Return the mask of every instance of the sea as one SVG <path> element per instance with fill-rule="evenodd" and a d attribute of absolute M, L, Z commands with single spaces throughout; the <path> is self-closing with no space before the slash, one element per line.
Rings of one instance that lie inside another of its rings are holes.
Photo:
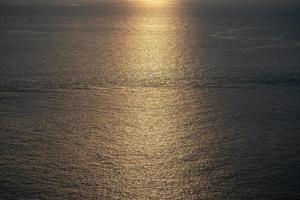
<path fill-rule="evenodd" d="M 207 200 L 300 199 L 300 3 L 295 0 L 269 0 L 239 1 L 235 0 L 191 1 L 144 0 L 118 1 L 38 1 L 4 0 L 0 5 L 0 200 L 90 200 L 133 199 Z"/>

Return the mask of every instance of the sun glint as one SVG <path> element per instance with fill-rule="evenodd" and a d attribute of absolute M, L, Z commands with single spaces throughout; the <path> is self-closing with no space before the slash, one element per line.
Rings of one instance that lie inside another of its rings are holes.
<path fill-rule="evenodd" d="M 139 0 L 139 3 L 142 4 L 146 6 L 157 6 L 161 7 L 159 6 L 164 6 L 168 4 L 169 2 L 170 4 L 170 0 Z"/>

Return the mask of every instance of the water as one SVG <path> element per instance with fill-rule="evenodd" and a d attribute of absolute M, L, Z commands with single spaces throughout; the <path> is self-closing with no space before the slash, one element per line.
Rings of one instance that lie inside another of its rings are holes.
<path fill-rule="evenodd" d="M 300 95 L 300 45 L 299 6 L 291 1 L 280 4 L 239 3 L 234 5 L 227 3 L 180 3 L 169 5 L 147 1 L 143 3 L 117 3 L 37 5 L 0 5 L 0 84 L 0 199 L 295 199 L 299 199 L 300 161 L 299 155 Z"/>

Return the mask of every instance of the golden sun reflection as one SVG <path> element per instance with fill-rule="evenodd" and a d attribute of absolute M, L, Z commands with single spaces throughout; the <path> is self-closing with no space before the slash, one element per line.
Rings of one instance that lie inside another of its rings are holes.
<path fill-rule="evenodd" d="M 138 8 L 132 17 L 128 18 L 126 22 L 128 32 L 124 33 L 122 39 L 114 40 L 117 44 L 125 45 L 125 50 L 117 58 L 118 69 L 121 77 L 125 77 L 121 90 L 117 88 L 110 103 L 114 102 L 113 108 L 119 108 L 111 113 L 117 123 L 112 126 L 115 133 L 112 144 L 108 147 L 111 151 L 107 153 L 115 156 L 113 163 L 118 173 L 113 174 L 113 184 L 116 190 L 120 193 L 120 197 L 125 196 L 129 199 L 157 199 L 163 197 L 174 199 L 191 193 L 185 188 L 194 189 L 185 176 L 189 171 L 189 164 L 182 160 L 188 157 L 194 146 L 194 142 L 189 135 L 189 126 L 197 116 L 192 116 L 198 105 L 194 102 L 198 96 L 191 90 L 175 87 L 164 87 L 168 84 L 173 83 L 181 75 L 179 57 L 185 50 L 184 46 L 179 45 L 182 39 L 180 31 L 174 27 L 176 12 L 170 9 L 150 9 Z M 153 1 L 147 0 L 142 2 L 152 6 L 162 5 L 168 1 Z M 202 182 L 208 179 L 205 175 Z M 189 199 L 195 199 L 191 194 Z"/>
<path fill-rule="evenodd" d="M 143 6 L 159 7 L 165 6 L 169 4 L 170 2 L 171 4 L 171 0 L 138 0 L 138 4 L 142 5 Z"/>
<path fill-rule="evenodd" d="M 176 77 L 179 67 L 178 66 L 180 55 L 178 54 L 180 47 L 176 41 L 180 41 L 181 34 L 174 26 L 176 13 L 172 9 L 164 8 L 162 10 L 138 8 L 138 11 L 134 10 L 135 16 L 128 19 L 128 32 L 124 32 L 123 38 L 113 41 L 115 42 L 124 45 L 123 49 L 127 49 L 117 57 L 118 70 L 120 71 L 120 77 L 126 75 L 126 84 L 133 85 L 145 85 L 160 84 L 167 80 L 172 80 L 172 78 Z"/>
<path fill-rule="evenodd" d="M 119 49 L 113 55 L 110 77 L 113 81 L 113 87 L 103 88 L 92 102 L 99 106 L 96 113 L 101 113 L 99 117 L 90 117 L 97 122 L 92 127 L 98 127 L 87 143 L 89 147 L 96 149 L 97 155 L 91 160 L 93 180 L 98 184 L 99 192 L 105 199 L 199 199 L 200 191 L 204 195 L 210 185 L 208 173 L 200 172 L 192 166 L 199 166 L 204 168 L 208 166 L 209 154 L 202 153 L 210 144 L 209 136 L 211 132 L 209 128 L 201 127 L 199 113 L 208 112 L 201 107 L 202 95 L 192 87 L 179 83 L 187 72 L 185 66 L 192 67 L 184 63 L 190 61 L 189 56 L 184 57 L 189 61 L 183 61 L 182 56 L 187 54 L 188 47 L 184 41 L 188 39 L 175 18 L 181 13 L 169 7 L 160 9 L 139 7 L 130 7 L 130 16 L 121 20 L 122 34 L 113 33 L 109 42 L 113 49 Z"/>
<path fill-rule="evenodd" d="M 120 112 L 120 119 L 125 126 L 120 126 L 118 138 L 114 141 L 119 148 L 115 149 L 116 154 L 120 155 L 119 159 L 114 161 L 119 168 L 119 174 L 115 176 L 116 184 L 123 194 L 129 193 L 129 197 L 133 199 L 147 199 L 151 198 L 156 199 L 160 197 L 167 197 L 173 199 L 184 194 L 186 187 L 192 188 L 186 184 L 185 174 L 189 166 L 180 160 L 184 158 L 190 153 L 193 146 L 193 141 L 185 136 L 188 132 L 184 123 L 189 123 L 192 111 L 189 108 L 194 108 L 195 104 L 190 104 L 188 108 L 183 104 L 186 98 L 194 98 L 194 94 L 175 89 L 145 89 L 139 88 L 130 90 L 131 95 L 122 95 L 122 100 L 123 108 Z"/>

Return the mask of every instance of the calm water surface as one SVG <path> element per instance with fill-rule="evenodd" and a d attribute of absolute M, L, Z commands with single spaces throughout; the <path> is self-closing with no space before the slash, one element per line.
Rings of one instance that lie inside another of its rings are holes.
<path fill-rule="evenodd" d="M 300 199 L 300 193 L 300 134 L 300 34 L 299 7 L 292 4 L 267 6 L 237 4 L 234 8 L 228 4 L 191 4 L 158 5 L 108 4 L 95 4 L 43 6 L 22 6 L 0 5 L 0 132 L 0 199 L 207 199 Z"/>

